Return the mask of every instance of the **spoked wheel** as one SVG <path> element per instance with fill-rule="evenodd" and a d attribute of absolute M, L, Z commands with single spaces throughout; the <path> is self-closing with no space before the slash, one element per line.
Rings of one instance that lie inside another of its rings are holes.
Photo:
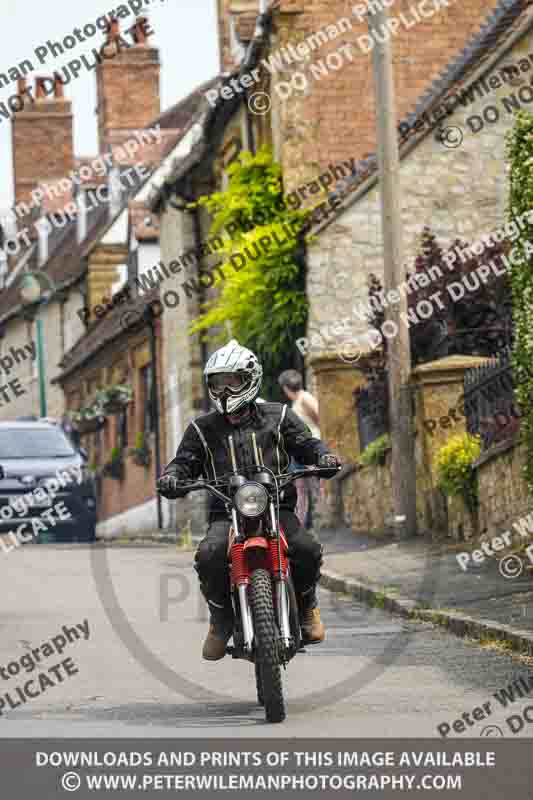
<path fill-rule="evenodd" d="M 257 701 L 260 706 L 264 706 L 264 702 L 262 681 L 261 672 L 259 666 L 256 660 L 255 665 L 256 686 L 257 692 Z"/>
<path fill-rule="evenodd" d="M 256 672 L 259 676 L 258 683 L 258 698 L 261 685 L 263 702 L 267 721 L 272 723 L 281 722 L 285 719 L 285 712 L 278 645 L 278 636 L 273 603 L 270 573 L 263 569 L 256 569 L 251 577 L 250 588 L 250 604 L 254 623 Z"/>

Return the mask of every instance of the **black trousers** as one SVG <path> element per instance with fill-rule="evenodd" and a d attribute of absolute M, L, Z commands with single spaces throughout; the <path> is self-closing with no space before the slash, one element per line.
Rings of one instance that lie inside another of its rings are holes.
<path fill-rule="evenodd" d="M 195 557 L 195 568 L 199 576 L 202 591 L 210 607 L 211 612 L 216 615 L 216 609 L 225 610 L 231 609 L 228 562 L 227 553 L 230 521 L 225 517 L 213 519 L 204 538 L 199 544 Z M 322 547 L 316 536 L 301 527 L 295 514 L 291 510 L 280 509 L 280 522 L 289 546 L 289 555 L 291 566 L 291 573 L 296 593 L 304 605 L 308 603 L 313 606 L 315 602 L 315 588 L 320 578 L 320 569 L 322 562 Z"/>

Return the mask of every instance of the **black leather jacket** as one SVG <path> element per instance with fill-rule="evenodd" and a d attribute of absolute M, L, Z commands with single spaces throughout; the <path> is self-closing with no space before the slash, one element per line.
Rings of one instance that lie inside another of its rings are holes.
<path fill-rule="evenodd" d="M 174 459 L 168 465 L 162 475 L 174 475 L 181 481 L 195 481 L 201 476 L 209 480 L 222 478 L 233 472 L 229 447 L 228 436 L 232 434 L 239 472 L 246 475 L 246 468 L 255 466 L 254 452 L 251 433 L 255 431 L 257 447 L 262 455 L 263 463 L 276 474 L 287 472 L 291 456 L 298 462 L 307 465 L 315 465 L 320 455 L 330 452 L 321 440 L 313 437 L 307 425 L 285 404 L 264 402 L 252 404 L 250 416 L 238 426 L 233 426 L 221 413 L 213 412 L 198 417 L 187 427 Z M 280 499 L 280 506 L 293 510 L 296 504 L 296 490 L 291 483 Z M 210 495 L 211 514 L 224 512 L 223 503 Z"/>

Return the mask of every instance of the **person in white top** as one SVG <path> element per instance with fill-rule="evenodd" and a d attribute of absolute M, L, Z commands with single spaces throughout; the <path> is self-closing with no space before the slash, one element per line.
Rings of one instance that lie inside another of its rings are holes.
<path fill-rule="evenodd" d="M 302 375 L 298 371 L 290 369 L 282 372 L 278 378 L 278 382 L 287 398 L 292 401 L 292 409 L 308 427 L 315 438 L 320 439 L 319 418 L 319 411 L 318 402 L 312 394 L 303 389 Z M 302 478 L 295 481 L 298 499 L 295 513 L 303 527 L 308 528 L 312 526 L 311 512 L 316 510 L 320 484 L 319 480 Z M 301 465 L 295 464 L 292 469 L 300 468 Z"/>

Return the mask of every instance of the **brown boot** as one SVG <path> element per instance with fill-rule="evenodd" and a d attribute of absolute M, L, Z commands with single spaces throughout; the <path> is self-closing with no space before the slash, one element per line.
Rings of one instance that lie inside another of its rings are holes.
<path fill-rule="evenodd" d="M 227 643 L 231 636 L 231 631 L 227 635 L 213 624 L 210 623 L 208 633 L 203 646 L 202 656 L 205 660 L 214 661 L 220 660 L 225 656 Z"/>
<path fill-rule="evenodd" d="M 319 643 L 325 640 L 325 628 L 321 620 L 319 607 L 305 610 L 302 615 L 303 644 L 309 644 Z"/>

